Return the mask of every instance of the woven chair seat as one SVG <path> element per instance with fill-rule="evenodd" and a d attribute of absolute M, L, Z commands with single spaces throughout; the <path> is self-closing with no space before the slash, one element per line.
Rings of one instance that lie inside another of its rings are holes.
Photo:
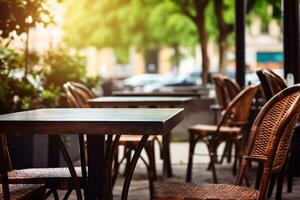
<path fill-rule="evenodd" d="M 61 168 L 35 168 L 29 169 L 13 170 L 9 172 L 8 173 L 9 182 L 12 183 L 18 184 L 19 183 L 33 183 L 40 184 L 55 185 L 59 187 L 60 189 L 67 188 L 71 185 L 72 185 L 72 180 L 71 175 L 68 168 L 64 167 L 59 167 Z M 83 182 L 81 170 L 81 167 L 75 167 L 76 175 L 80 178 L 81 182 Z"/>
<path fill-rule="evenodd" d="M 23 200 L 36 199 L 41 198 L 41 195 L 44 195 L 46 187 L 43 185 L 21 184 L 11 184 L 9 185 L 10 195 L 10 199 L 13 200 Z M 0 200 L 4 199 L 3 198 L 3 194 L 2 187 L 0 187 Z"/>
<path fill-rule="evenodd" d="M 210 135 L 216 133 L 217 127 L 216 125 L 208 125 L 202 124 L 198 124 L 189 128 L 189 132 L 199 134 L 204 136 L 210 134 Z M 219 131 L 218 134 L 239 134 L 241 132 L 241 128 L 237 127 L 222 126 Z"/>
<path fill-rule="evenodd" d="M 122 145 L 129 144 L 127 143 L 132 143 L 136 145 L 138 145 L 142 137 L 141 135 L 122 135 L 120 138 L 119 144 Z M 152 142 L 155 138 L 157 136 L 150 135 L 152 136 L 149 136 L 147 143 Z"/>
<path fill-rule="evenodd" d="M 154 200 L 198 200 L 203 199 L 218 200 L 225 199 L 223 200 L 234 199 L 246 199 L 248 200 L 253 199 L 257 199 L 259 192 L 256 190 L 246 187 L 237 186 L 233 185 L 221 184 L 197 184 L 193 183 L 171 182 L 155 182 L 154 187 Z"/>

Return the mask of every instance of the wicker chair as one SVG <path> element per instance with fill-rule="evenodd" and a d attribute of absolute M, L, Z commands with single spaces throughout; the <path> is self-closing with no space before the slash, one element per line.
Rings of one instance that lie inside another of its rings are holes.
<path fill-rule="evenodd" d="M 220 184 L 205 184 L 156 182 L 154 185 L 154 200 L 163 200 L 170 199 L 174 200 L 193 199 L 257 199 L 264 200 L 268 186 L 270 175 L 279 171 L 283 166 L 292 136 L 294 127 L 299 117 L 300 111 L 300 84 L 299 84 L 286 89 L 275 96 L 265 105 L 256 118 L 251 130 L 247 145 L 245 149 L 238 175 L 234 185 Z M 255 160 L 264 162 L 264 171 L 259 189 L 257 190 L 247 187 L 243 187 L 242 183 L 246 176 L 246 172 L 249 162 Z"/>
<path fill-rule="evenodd" d="M 285 82 L 282 78 L 272 71 L 270 70 L 260 70 L 256 72 L 259 77 L 261 82 L 263 83 L 262 86 L 263 90 L 266 95 L 265 96 L 266 100 L 268 100 L 279 92 L 287 87 L 287 86 Z M 296 137 L 298 135 L 294 135 L 291 145 L 290 151 L 290 155 L 286 161 L 286 167 L 288 170 L 288 192 L 292 192 L 293 172 L 293 163 L 299 152 L 300 151 L 299 146 L 300 139 Z M 267 195 L 268 198 L 270 198 L 272 194 L 275 184 L 276 178 L 277 180 L 277 184 L 276 199 L 281 199 L 282 195 L 282 191 L 284 179 L 285 173 L 286 175 L 286 170 L 283 168 L 278 174 L 274 174 L 271 178 L 269 188 Z M 256 187 L 258 187 L 259 183 L 259 179 L 262 175 L 262 165 L 260 162 L 258 169 L 258 174 L 257 178 Z M 298 126 L 297 124 L 296 129 L 298 128 L 299 130 L 299 124 Z"/>
<path fill-rule="evenodd" d="M 217 125 L 205 125 L 201 124 L 195 125 L 189 128 L 190 138 L 189 143 L 190 147 L 189 152 L 189 159 L 188 164 L 186 181 L 190 183 L 192 176 L 192 170 L 194 151 L 196 143 L 200 140 L 204 142 L 207 146 L 209 153 L 211 161 L 211 166 L 213 177 L 214 182 L 217 183 L 217 177 L 215 167 L 217 156 L 216 154 L 219 144 L 224 141 L 232 141 L 232 143 L 236 144 L 235 162 L 234 165 L 236 167 L 239 150 L 239 142 L 242 137 L 242 131 L 243 127 L 247 124 L 248 117 L 253 99 L 255 95 L 259 85 L 253 85 L 248 87 L 242 91 L 231 101 L 227 107 L 222 113 L 221 117 Z"/>
<path fill-rule="evenodd" d="M 9 189 L 3 191 L 3 190 L 4 189 L 0 188 L 0 199 L 3 200 L 34 200 L 34 199 L 38 200 L 45 199 L 45 195 L 46 187 L 42 185 L 36 185 L 38 184 L 33 185 L 27 184 L 10 184 L 6 186 Z M 3 186 L 4 188 L 4 184 L 2 184 L 2 188 Z"/>
<path fill-rule="evenodd" d="M 52 194 L 53 194 L 55 200 L 59 199 L 56 190 L 68 190 L 63 199 L 67 199 L 74 188 L 76 191 L 77 199 L 82 199 L 80 188 L 81 180 L 77 177 L 81 175 L 81 170 L 73 167 L 71 160 L 60 137 L 59 136 L 55 136 L 56 141 L 68 166 L 67 168 L 33 168 L 14 170 L 11 163 L 9 155 L 9 151 L 7 145 L 6 138 L 3 134 L 0 139 L 1 145 L 1 166 L 6 166 L 4 172 L 7 173 L 4 178 L 0 180 L 1 184 L 5 186 L 1 188 L 5 188 L 4 193 L 7 193 L 7 189 L 10 188 L 11 190 L 11 199 L 14 195 L 21 196 L 19 190 L 24 191 L 25 194 L 28 190 L 28 194 L 30 194 L 30 188 L 37 192 L 41 191 L 45 191 L 45 189 L 49 189 L 47 193 L 45 194 L 45 198 Z M 11 186 L 7 187 L 9 183 Z M 42 184 L 42 190 L 40 187 Z"/>
<path fill-rule="evenodd" d="M 215 100 L 215 104 L 211 105 L 210 108 L 210 109 L 214 111 L 215 119 L 214 119 L 216 124 L 217 122 L 218 114 L 224 109 L 225 109 L 228 103 L 227 100 L 226 93 L 223 80 L 223 75 L 219 74 L 213 76 L 213 80 L 215 87 L 215 96 L 216 96 Z"/>
<path fill-rule="evenodd" d="M 91 108 L 87 102 L 88 99 L 95 98 L 93 92 L 84 85 L 80 83 L 74 82 L 68 82 L 64 84 L 64 88 L 67 96 L 68 101 L 71 107 L 80 108 Z M 124 156 L 119 161 L 118 157 L 118 153 L 115 153 L 115 158 L 112 182 L 114 184 L 116 180 L 121 163 L 126 159 L 127 160 L 124 175 L 129 170 L 129 166 L 131 158 L 132 152 L 135 150 L 141 139 L 141 136 L 133 135 L 122 135 L 119 141 L 119 145 L 124 146 Z M 150 188 L 150 195 L 152 194 L 153 182 L 156 178 L 156 169 L 154 149 L 154 144 L 156 137 L 154 136 L 150 136 L 144 148 L 146 153 L 148 157 L 148 162 L 141 156 L 140 158 L 146 166 L 148 173 L 149 182 Z M 83 141 L 82 137 L 79 141 Z"/>
<path fill-rule="evenodd" d="M 230 102 L 233 99 L 241 92 L 241 88 L 236 81 L 228 77 L 224 76 L 223 79 L 223 87 L 225 91 L 226 98 L 226 102 Z M 227 141 L 224 149 L 223 154 L 219 163 L 223 163 L 223 161 L 227 154 L 227 162 L 230 163 L 231 163 L 232 151 L 232 147 L 233 145 L 231 141 Z M 235 175 L 235 170 L 234 173 Z"/>
<path fill-rule="evenodd" d="M 0 139 L 0 178 L 1 176 L 0 182 L 2 187 L 0 187 L 0 199 L 3 200 L 8 200 L 12 199 L 17 200 L 38 199 L 45 199 L 46 195 L 46 189 L 45 185 L 39 184 L 10 184 L 8 178 L 8 174 L 11 168 L 10 159 L 8 155 L 6 150 L 7 146 L 6 141 L 5 141 L 3 136 L 0 136 L 0 137 L 4 139 Z"/>

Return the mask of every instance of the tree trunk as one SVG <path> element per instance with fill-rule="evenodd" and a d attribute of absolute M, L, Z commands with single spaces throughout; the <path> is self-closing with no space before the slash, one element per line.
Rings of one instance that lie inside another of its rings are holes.
<path fill-rule="evenodd" d="M 179 46 L 177 45 L 173 45 L 174 53 L 172 61 L 173 61 L 172 63 L 175 68 L 176 72 L 177 70 L 178 72 L 179 68 L 181 57 L 179 49 Z"/>
<path fill-rule="evenodd" d="M 208 74 L 210 63 L 209 57 L 208 54 L 208 35 L 206 30 L 205 19 L 205 10 L 208 4 L 208 0 L 195 0 L 196 10 L 197 11 L 196 18 L 196 24 L 197 26 L 199 39 L 201 47 L 202 59 L 202 85 L 206 85 L 208 82 Z"/>
<path fill-rule="evenodd" d="M 199 31 L 199 28 L 198 28 L 200 44 L 201 44 L 202 63 L 202 85 L 206 85 L 208 82 L 208 75 L 210 62 L 208 54 L 208 39 L 206 31 L 203 31 L 202 27 Z"/>
<path fill-rule="evenodd" d="M 228 24 L 225 22 L 223 13 L 224 9 L 223 0 L 214 0 L 214 8 L 217 20 L 217 23 L 219 31 L 218 41 L 219 53 L 219 69 L 222 74 L 226 74 L 226 63 L 227 65 L 226 59 L 228 46 L 228 42 L 227 40 L 228 36 L 232 31 L 233 33 L 233 24 Z"/>
<path fill-rule="evenodd" d="M 227 67 L 227 59 L 226 61 L 227 53 L 228 45 L 227 40 L 227 36 L 229 35 L 225 34 L 221 35 L 221 34 L 221 31 L 220 33 L 221 36 L 220 37 L 218 46 L 219 44 L 219 67 L 220 73 L 225 74 L 226 74 L 227 70 L 226 65 Z"/>

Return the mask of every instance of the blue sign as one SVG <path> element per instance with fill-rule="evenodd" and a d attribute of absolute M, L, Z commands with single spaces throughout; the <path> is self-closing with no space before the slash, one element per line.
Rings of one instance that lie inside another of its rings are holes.
<path fill-rule="evenodd" d="M 283 53 L 281 52 L 257 52 L 257 62 L 260 63 L 267 63 L 271 62 L 276 63 L 283 63 Z"/>

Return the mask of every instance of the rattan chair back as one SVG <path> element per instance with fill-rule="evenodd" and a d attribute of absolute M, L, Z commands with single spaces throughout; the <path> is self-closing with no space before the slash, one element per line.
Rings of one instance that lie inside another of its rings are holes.
<path fill-rule="evenodd" d="M 80 83 L 74 82 L 68 82 L 64 85 L 67 97 L 70 104 L 72 106 L 79 108 L 90 108 L 89 104 L 88 104 L 87 100 L 91 98 L 94 98 L 95 96 L 92 92 L 92 91 L 87 88 L 87 87 Z"/>
<path fill-rule="evenodd" d="M 241 92 L 241 88 L 238 84 L 237 82 L 236 82 L 232 79 L 228 77 L 224 77 L 224 79 L 223 79 L 226 90 L 227 101 L 229 101 L 233 99 L 235 97 Z"/>
<path fill-rule="evenodd" d="M 262 71 L 266 78 L 270 87 L 272 94 L 273 95 L 277 94 L 279 92 L 287 87 L 287 86 L 284 80 L 278 75 L 272 71 L 270 70 L 264 70 Z"/>
<path fill-rule="evenodd" d="M 272 91 L 269 85 L 269 83 L 267 79 L 267 78 L 263 72 L 263 70 L 259 70 L 257 71 L 256 72 L 256 73 L 260 81 L 261 85 L 262 92 L 264 97 L 266 101 L 270 100 L 273 96 Z"/>
<path fill-rule="evenodd" d="M 254 98 L 258 89 L 259 85 L 250 85 L 243 90 L 234 98 L 230 101 L 226 109 L 221 113 L 221 117 L 218 123 L 218 125 L 217 132 L 223 126 L 243 126 L 247 124 L 251 106 Z"/>
<path fill-rule="evenodd" d="M 95 95 L 88 87 L 81 83 L 77 82 L 69 82 L 71 85 L 72 86 L 77 89 L 81 91 L 86 98 L 94 98 L 95 96 Z"/>
<path fill-rule="evenodd" d="M 80 108 L 80 106 L 77 101 L 74 95 L 71 91 L 71 87 L 69 82 L 65 83 L 63 86 L 65 91 L 66 97 L 70 107 L 73 108 Z"/>
<path fill-rule="evenodd" d="M 260 70 L 256 72 L 260 80 L 262 87 L 262 88 L 266 101 L 270 100 L 273 96 L 279 92 L 287 87 L 287 86 L 284 80 L 278 75 L 271 70 L 265 69 L 264 70 Z"/>
<path fill-rule="evenodd" d="M 223 80 L 223 76 L 220 74 L 218 74 L 213 76 L 213 80 L 215 85 L 216 101 L 216 104 L 221 106 L 224 110 L 226 108 L 227 104 L 226 92 L 225 89 Z"/>
<path fill-rule="evenodd" d="M 300 84 L 297 84 L 280 92 L 271 99 L 262 109 L 256 118 L 252 127 L 246 148 L 242 160 L 241 168 L 240 168 L 236 184 L 241 185 L 248 165 L 251 160 L 263 161 L 264 165 L 264 171 L 261 179 L 260 192 L 260 199 L 264 199 L 271 173 L 278 172 L 282 167 L 286 157 L 291 140 L 295 124 L 299 118 L 300 110 Z"/>

